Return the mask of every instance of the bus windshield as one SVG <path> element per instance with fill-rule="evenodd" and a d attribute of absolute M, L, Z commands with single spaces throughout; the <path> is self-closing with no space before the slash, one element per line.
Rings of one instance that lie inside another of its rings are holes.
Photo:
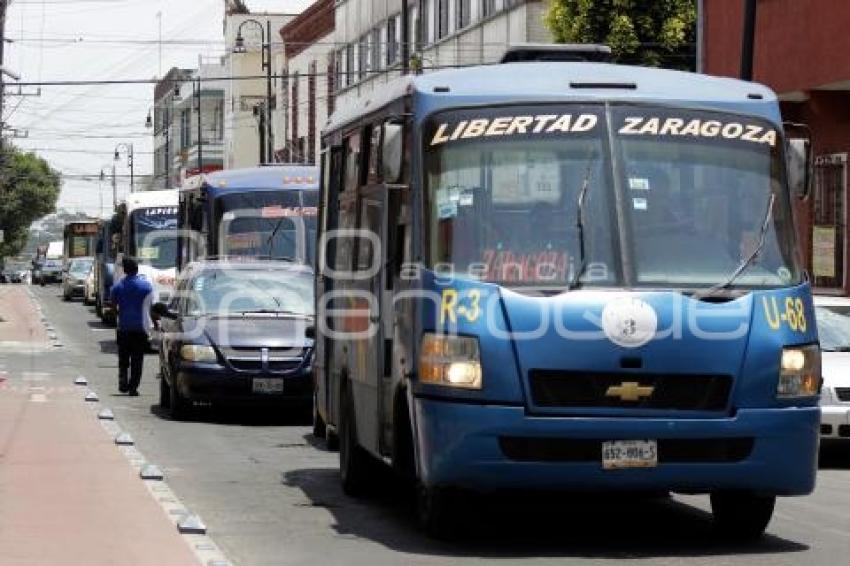
<path fill-rule="evenodd" d="M 130 251 L 143 263 L 147 264 L 156 269 L 169 269 L 176 266 L 177 237 L 177 207 L 152 207 L 133 211 L 131 217 L 133 232 L 133 242 L 135 249 Z"/>
<path fill-rule="evenodd" d="M 285 191 L 259 191 L 229 194 L 219 197 L 216 202 L 216 213 L 221 255 L 296 259 L 308 264 L 313 263 L 316 233 L 317 197 L 316 191 L 289 190 Z M 306 249 L 306 259 L 304 255 L 301 249 Z"/>
<path fill-rule="evenodd" d="M 780 134 L 767 122 L 739 115 L 640 105 L 611 105 L 608 114 L 604 105 L 568 105 L 522 106 L 454 111 L 437 115 L 425 126 L 429 266 L 436 270 L 513 287 L 553 287 L 581 286 L 703 289 L 726 283 L 756 250 L 766 227 L 760 252 L 734 281 L 731 288 L 771 288 L 799 283 L 801 276 L 795 253 L 789 194 L 784 186 Z"/>

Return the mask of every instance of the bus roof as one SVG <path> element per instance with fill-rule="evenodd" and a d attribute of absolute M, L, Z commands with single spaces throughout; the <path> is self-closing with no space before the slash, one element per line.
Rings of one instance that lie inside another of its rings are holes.
<path fill-rule="evenodd" d="M 143 208 L 166 207 L 177 207 L 179 203 L 178 191 L 175 189 L 171 190 L 164 190 L 135 192 L 127 195 L 125 202 L 128 215 L 135 210 Z"/>
<path fill-rule="evenodd" d="M 425 74 L 403 76 L 335 113 L 327 122 L 325 130 L 330 131 L 343 127 L 407 94 L 414 95 L 417 120 L 421 122 L 430 113 L 440 110 L 488 103 L 610 101 L 663 104 L 722 111 L 728 111 L 761 117 L 781 126 L 781 119 L 775 93 L 765 85 L 733 79 L 672 70 L 601 63 L 572 62 L 520 62 L 443 70 Z"/>
<path fill-rule="evenodd" d="M 224 170 L 194 177 L 186 181 L 181 190 L 195 190 L 203 186 L 208 187 L 215 198 L 219 193 L 237 191 L 260 191 L 277 190 L 287 188 L 296 190 L 311 189 L 317 189 L 319 181 L 319 170 L 316 166 L 296 165 L 274 165 L 262 167 Z"/>

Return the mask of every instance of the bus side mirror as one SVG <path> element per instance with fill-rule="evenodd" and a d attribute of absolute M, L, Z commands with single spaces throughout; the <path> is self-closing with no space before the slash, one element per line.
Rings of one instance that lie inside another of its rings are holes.
<path fill-rule="evenodd" d="M 403 124 L 389 121 L 383 125 L 382 154 L 382 173 L 385 184 L 396 184 L 400 182 L 403 165 L 403 161 L 404 151 L 403 152 L 404 131 Z"/>
<path fill-rule="evenodd" d="M 786 152 L 787 170 L 789 186 L 791 194 L 801 199 L 806 197 L 809 193 L 811 182 L 812 163 L 811 142 L 809 138 L 790 138 L 787 142 Z"/>

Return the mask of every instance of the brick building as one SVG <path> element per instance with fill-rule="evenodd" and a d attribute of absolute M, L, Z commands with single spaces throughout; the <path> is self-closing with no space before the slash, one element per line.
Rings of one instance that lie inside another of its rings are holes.
<path fill-rule="evenodd" d="M 754 80 L 770 86 L 780 96 L 784 120 L 807 124 L 811 129 L 815 161 L 814 186 L 809 196 L 797 205 L 797 219 L 804 259 L 817 287 L 850 295 L 850 255 L 846 227 L 850 218 L 848 206 L 848 154 L 850 150 L 850 59 L 846 55 L 850 47 L 850 34 L 845 30 L 850 19 L 850 3 L 845 0 L 758 0 L 754 56 Z M 741 0 L 711 0 L 704 2 L 703 64 L 705 72 L 718 75 L 739 76 L 744 4 Z"/>

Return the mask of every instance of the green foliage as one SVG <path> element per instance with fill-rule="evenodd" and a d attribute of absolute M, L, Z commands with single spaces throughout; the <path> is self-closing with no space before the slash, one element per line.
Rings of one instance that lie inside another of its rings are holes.
<path fill-rule="evenodd" d="M 59 197 L 61 180 L 59 173 L 52 169 L 46 161 L 31 153 L 23 153 L 17 148 L 6 145 L 0 156 L 0 229 L 4 230 L 5 242 L 0 245 L 0 258 L 17 255 L 25 247 L 29 234 L 29 228 L 32 222 L 54 211 Z"/>
<path fill-rule="evenodd" d="M 610 46 L 616 62 L 689 70 L 693 70 L 695 63 L 695 43 L 697 11 L 696 0 L 550 0 L 545 16 L 545 22 L 557 43 L 603 43 Z"/>

